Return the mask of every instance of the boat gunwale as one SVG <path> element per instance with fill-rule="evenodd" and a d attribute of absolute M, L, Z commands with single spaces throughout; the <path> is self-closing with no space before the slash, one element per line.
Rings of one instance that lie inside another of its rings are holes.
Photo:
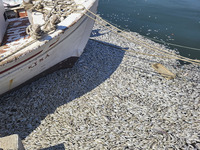
<path fill-rule="evenodd" d="M 73 13 L 57 25 L 58 27 L 56 31 L 51 34 L 47 34 L 43 37 L 40 39 L 36 41 L 33 40 L 31 44 L 26 47 L 22 48 L 23 49 L 18 49 L 14 52 L 7 56 L 5 56 L 6 52 L 0 55 L 0 67 L 12 62 L 21 57 L 19 56 L 24 56 L 36 50 L 40 47 L 41 47 L 57 37 L 58 36 L 62 34 L 71 27 L 75 25 L 84 15 L 85 17 L 84 13 L 87 13 L 87 10 L 83 10 L 80 14 L 79 12 L 77 17 L 67 26 L 62 27 L 64 26 L 62 24 L 68 20 L 71 15 L 75 15 L 77 13 Z M 95 0 L 91 1 L 90 5 L 87 6 L 87 9 L 91 9 L 91 8 L 94 4 L 97 1 Z M 30 48 L 32 45 L 33 47 L 34 48 Z M 59 26 L 61 27 L 63 28 L 59 28 Z M 36 46 L 33 46 L 34 44 Z"/>

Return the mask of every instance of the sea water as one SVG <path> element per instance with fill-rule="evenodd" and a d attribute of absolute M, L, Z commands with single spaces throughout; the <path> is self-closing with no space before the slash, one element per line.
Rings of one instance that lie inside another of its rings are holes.
<path fill-rule="evenodd" d="M 101 17 L 113 23 L 118 25 L 119 27 L 127 29 L 134 32 L 137 32 L 152 39 L 158 40 L 166 43 L 170 43 L 180 45 L 184 47 L 174 46 L 170 46 L 168 47 L 179 51 L 181 55 L 192 58 L 200 59 L 200 0 L 99 0 L 99 5 L 98 12 Z M 197 48 L 197 50 L 193 50 L 187 47 Z"/>

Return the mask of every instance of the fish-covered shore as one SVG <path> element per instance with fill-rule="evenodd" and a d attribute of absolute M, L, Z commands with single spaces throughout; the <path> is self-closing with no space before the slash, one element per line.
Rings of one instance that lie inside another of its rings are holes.
<path fill-rule="evenodd" d="M 132 49 L 138 52 L 147 53 L 153 55 L 158 55 L 156 51 L 151 51 L 137 44 L 131 43 L 118 35 L 114 34 L 104 27 L 95 24 L 89 41 L 83 53 L 73 68 L 63 69 L 48 75 L 16 91 L 0 97 L 0 138 L 12 134 L 19 134 L 26 150 L 46 149 L 50 150 L 75 149 L 135 149 L 133 150 L 150 149 L 162 150 L 171 149 L 200 149 L 200 67 L 197 65 L 189 64 L 181 65 L 177 60 L 171 59 L 166 59 L 138 54 L 130 51 L 124 51 L 120 49 Z M 172 72 L 176 74 L 176 78 L 171 80 L 167 80 L 155 71 L 151 66 L 156 63 L 161 63 Z M 137 39 L 165 50 L 172 51 L 161 45 L 147 39 L 136 33 L 131 33 Z"/>

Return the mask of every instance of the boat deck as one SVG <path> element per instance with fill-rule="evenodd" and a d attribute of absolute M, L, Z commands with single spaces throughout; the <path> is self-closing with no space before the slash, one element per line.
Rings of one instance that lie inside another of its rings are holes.
<path fill-rule="evenodd" d="M 27 16 L 23 18 L 16 18 L 7 20 L 9 21 L 9 22 L 6 33 L 5 34 L 2 44 L 0 48 L 0 54 L 2 54 L 10 50 L 15 49 L 20 47 L 21 45 L 26 43 L 30 37 L 30 36 L 26 34 L 26 29 L 29 24 L 30 24 Z"/>

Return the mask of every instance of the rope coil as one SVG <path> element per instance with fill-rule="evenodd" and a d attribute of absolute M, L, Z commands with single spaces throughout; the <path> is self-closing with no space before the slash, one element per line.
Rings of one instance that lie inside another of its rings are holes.
<path fill-rule="evenodd" d="M 27 0 L 23 2 L 23 6 L 25 9 L 26 10 L 32 12 L 38 12 L 42 14 L 45 23 L 39 26 L 34 24 L 34 23 L 28 26 L 26 30 L 29 35 L 35 39 L 37 39 L 41 38 L 41 34 L 47 33 L 51 33 L 55 31 L 56 29 L 56 25 L 68 16 L 76 11 L 78 12 L 80 10 L 74 1 L 75 0 L 67 0 L 69 1 L 63 0 L 65 1 L 61 0 L 50 1 L 42 0 L 36 1 L 38 0 L 33 1 L 31 0 Z M 37 26 L 37 28 L 34 27 Z"/>

